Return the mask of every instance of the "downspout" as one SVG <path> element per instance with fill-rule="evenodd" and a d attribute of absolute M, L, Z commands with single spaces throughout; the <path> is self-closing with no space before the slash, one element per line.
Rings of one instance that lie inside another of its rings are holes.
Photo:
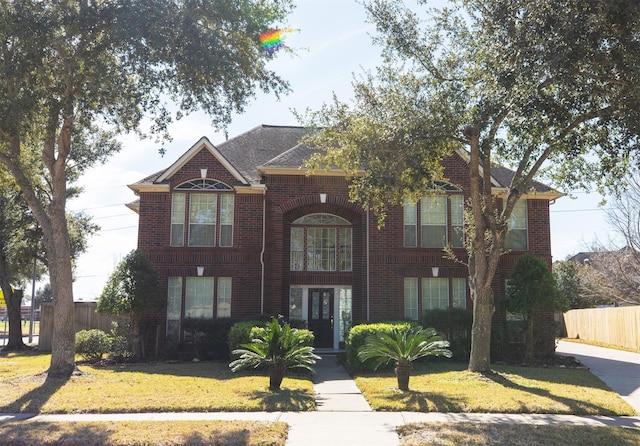
<path fill-rule="evenodd" d="M 369 209 L 367 209 L 366 214 L 366 226 L 367 224 L 366 233 L 366 244 L 367 242 L 366 250 L 366 254 L 367 260 L 366 258 L 367 280 L 366 294 L 367 314 L 367 321 L 371 320 L 370 319 L 370 238 L 369 227 L 370 229 L 369 222 Z"/>
<path fill-rule="evenodd" d="M 261 280 L 260 315 L 264 314 L 264 300 L 265 278 L 265 265 L 264 258 L 266 247 L 266 187 L 263 191 L 263 212 L 262 219 L 263 217 L 262 234 L 262 249 L 260 254 L 261 272 Z"/>

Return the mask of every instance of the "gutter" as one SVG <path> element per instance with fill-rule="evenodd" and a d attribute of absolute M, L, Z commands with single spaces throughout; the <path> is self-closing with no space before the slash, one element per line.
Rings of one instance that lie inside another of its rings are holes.
<path fill-rule="evenodd" d="M 265 267 L 264 256 L 266 248 L 266 187 L 263 191 L 263 212 L 262 216 L 263 220 L 262 231 L 262 247 L 260 255 L 261 271 L 261 282 L 260 305 L 260 315 L 264 314 L 264 300 L 265 278 Z"/>
<path fill-rule="evenodd" d="M 367 242 L 366 250 L 366 254 L 367 258 L 366 262 L 367 264 L 366 269 L 367 267 L 367 280 L 366 299 L 367 317 L 367 321 L 370 321 L 370 238 L 369 227 L 370 229 L 369 220 L 370 212 L 367 208 L 366 215 L 366 226 L 367 224 L 366 233 L 366 244 Z"/>

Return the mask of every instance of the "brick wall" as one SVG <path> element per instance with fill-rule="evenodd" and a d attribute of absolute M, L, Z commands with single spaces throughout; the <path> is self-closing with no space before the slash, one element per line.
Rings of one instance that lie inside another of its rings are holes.
<path fill-rule="evenodd" d="M 405 248 L 403 238 L 403 212 L 400 206 L 389 208 L 385 226 L 379 229 L 377 218 L 349 200 L 346 179 L 338 176 L 273 175 L 265 175 L 266 194 L 235 194 L 235 206 L 233 247 L 169 247 L 171 219 L 171 192 L 140 193 L 140 225 L 138 247 L 147 253 L 159 272 L 165 290 L 170 276 L 188 277 L 196 275 L 196 266 L 205 266 L 205 276 L 232 277 L 232 318 L 255 317 L 264 303 L 264 315 L 288 315 L 289 285 L 348 285 L 352 287 L 353 322 L 389 318 L 402 318 L 404 314 L 404 277 L 431 277 L 431 267 L 440 267 L 439 277 L 467 277 L 466 268 L 458 263 L 444 259 L 442 249 Z M 353 268 L 351 272 L 289 272 L 291 223 L 300 217 L 313 213 L 327 213 L 339 216 L 352 223 Z M 549 203 L 545 200 L 528 200 L 529 245 L 532 253 L 550 262 Z M 200 178 L 200 168 L 208 168 L 208 176 L 234 187 L 238 182 L 216 159 L 208 150 L 201 150 L 170 179 L 171 189 L 186 181 Z M 455 155 L 444 162 L 446 175 L 453 184 L 468 190 L 469 182 L 467 167 L 463 160 Z M 500 297 L 504 291 L 504 283 L 521 251 L 503 255 L 494 283 L 495 294 Z M 266 211 L 264 267 L 265 274 L 264 302 L 261 301 L 263 205 Z M 160 311 L 155 315 L 158 325 L 164 327 L 166 314 Z M 465 249 L 457 249 L 456 253 L 462 261 L 466 260 Z M 367 236 L 369 240 L 370 264 L 367 272 Z M 320 193 L 327 194 L 327 201 L 321 204 Z M 369 302 L 367 302 L 367 273 L 369 277 Z"/>

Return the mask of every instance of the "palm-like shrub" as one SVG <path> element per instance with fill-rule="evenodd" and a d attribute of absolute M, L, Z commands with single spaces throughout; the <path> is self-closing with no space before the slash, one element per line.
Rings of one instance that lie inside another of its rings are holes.
<path fill-rule="evenodd" d="M 269 386 L 270 390 L 275 391 L 279 390 L 283 379 L 288 370 L 307 370 L 313 373 L 312 365 L 321 358 L 313 353 L 313 347 L 307 345 L 308 336 L 296 329 L 292 329 L 287 322 L 282 327 L 274 317 L 263 332 L 262 330 L 250 344 L 243 344 L 241 349 L 233 350 L 232 355 L 240 357 L 229 364 L 233 372 L 248 369 L 256 369 L 260 368 L 266 370 L 269 374 L 270 381 Z"/>
<path fill-rule="evenodd" d="M 362 362 L 373 358 L 375 369 L 391 361 L 395 362 L 395 372 L 399 389 L 403 391 L 409 391 L 409 379 L 413 366 L 413 362 L 420 358 L 428 356 L 440 356 L 451 357 L 452 353 L 448 348 L 450 343 L 444 340 L 433 328 L 412 327 L 407 329 L 397 329 L 389 333 L 380 333 L 370 336 L 358 352 L 358 356 Z"/>

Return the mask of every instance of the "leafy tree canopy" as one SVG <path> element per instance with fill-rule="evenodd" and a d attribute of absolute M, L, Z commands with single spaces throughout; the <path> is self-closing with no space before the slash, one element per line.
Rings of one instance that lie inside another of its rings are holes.
<path fill-rule="evenodd" d="M 68 188 L 87 169 L 121 149 L 116 135 L 126 132 L 149 133 L 168 139 L 168 123 L 199 108 L 209 114 L 214 126 L 223 127 L 235 112 L 241 112 L 257 90 L 279 93 L 288 91 L 287 83 L 266 67 L 269 57 L 260 46 L 259 35 L 283 21 L 292 8 L 292 0 L 267 0 L 258 2 L 133 0 L 61 1 L 0 1 L 0 162 L 7 166 L 41 228 L 49 265 L 54 302 L 54 329 L 50 376 L 68 376 L 75 370 L 74 347 L 71 248 L 65 211 Z M 143 131 L 143 117 L 150 120 L 150 128 Z M 43 190 L 39 180 L 44 179 L 50 193 Z"/>
<path fill-rule="evenodd" d="M 154 267 L 142 251 L 134 250 L 127 255 L 116 267 L 115 271 L 110 276 L 97 304 L 97 311 L 117 316 L 130 314 L 140 318 L 146 311 L 161 307 L 165 301 L 161 293 L 158 276 Z"/>
<path fill-rule="evenodd" d="M 461 0 L 451 2 L 451 7 L 414 12 L 401 0 L 362 1 L 378 33 L 375 41 L 383 47 L 384 63 L 374 72 L 366 73 L 354 80 L 354 100 L 351 105 L 337 99 L 303 118 L 310 127 L 322 128 L 306 142 L 325 150 L 308 163 L 312 170 L 337 166 L 353 176 L 350 188 L 351 197 L 363 203 L 384 219 L 387 204 L 399 204 L 406 198 L 413 200 L 429 192 L 430 185 L 444 175 L 439 161 L 457 151 L 469 165 L 469 186 L 467 238 L 468 260 L 470 292 L 474 305 L 470 370 L 489 371 L 491 318 L 494 309 L 491 286 L 503 250 L 507 224 L 518 198 L 531 191 L 533 178 L 543 174 L 556 186 L 569 190 L 581 187 L 616 188 L 630 165 L 639 163 L 638 138 L 640 108 L 640 7 L 636 1 L 522 0 Z M 498 162 L 515 170 L 511 182 L 497 201 L 490 181 L 491 169 Z"/>

